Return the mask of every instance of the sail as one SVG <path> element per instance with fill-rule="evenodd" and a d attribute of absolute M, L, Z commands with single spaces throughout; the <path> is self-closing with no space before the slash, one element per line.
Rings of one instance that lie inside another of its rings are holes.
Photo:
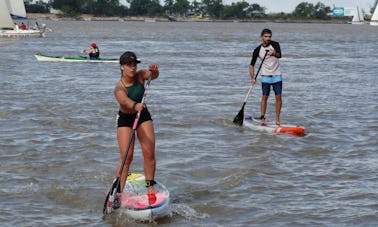
<path fill-rule="evenodd" d="M 356 23 L 363 22 L 364 20 L 362 14 L 362 13 L 359 8 L 360 7 L 356 7 L 356 11 L 355 9 L 354 14 L 352 21 L 352 23 Z"/>
<path fill-rule="evenodd" d="M 370 25 L 373 25 L 378 26 L 378 4 L 377 4 L 374 11 L 372 18 L 371 17 Z"/>
<path fill-rule="evenodd" d="M 353 19 L 352 17 L 352 22 L 359 22 L 360 21 L 359 18 L 357 11 L 354 13 Z"/>
<path fill-rule="evenodd" d="M 26 18 L 26 11 L 25 7 L 24 2 L 23 0 L 4 0 L 7 2 L 8 8 L 10 13 L 13 18 Z"/>
<path fill-rule="evenodd" d="M 0 29 L 12 29 L 14 28 L 14 24 L 11 18 L 7 5 L 5 0 L 0 0 Z"/>

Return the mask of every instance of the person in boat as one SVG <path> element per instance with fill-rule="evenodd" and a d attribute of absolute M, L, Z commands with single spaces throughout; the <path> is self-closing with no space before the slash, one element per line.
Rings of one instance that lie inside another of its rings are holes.
<path fill-rule="evenodd" d="M 24 30 L 28 29 L 27 28 L 26 24 L 23 23 L 23 21 L 20 26 L 20 29 Z"/>
<path fill-rule="evenodd" d="M 118 174 L 122 164 L 123 158 L 133 131 L 132 127 L 138 111 L 142 111 L 137 126 L 136 132 L 144 158 L 144 172 L 146 180 L 146 186 L 149 193 L 155 193 L 156 191 L 153 185 L 157 183 L 154 180 L 156 167 L 155 152 L 155 136 L 153 122 L 147 106 L 141 103 L 145 90 L 144 83 L 149 77 L 151 70 L 152 74 L 152 80 L 158 78 L 159 74 L 159 66 L 155 63 L 150 63 L 148 70 L 137 70 L 137 65 L 141 62 L 133 52 L 127 51 L 121 55 L 120 60 L 121 77 L 115 86 L 114 91 L 115 98 L 119 104 L 119 111 L 116 118 L 117 130 L 117 135 L 120 155 L 116 173 Z M 130 147 L 124 168 L 121 177 L 121 191 L 123 191 L 127 177 L 129 168 L 133 158 L 135 139 L 135 137 Z"/>
<path fill-rule="evenodd" d="M 99 58 L 100 54 L 99 48 L 96 43 L 91 43 L 90 45 L 90 49 L 88 50 L 83 50 L 83 53 L 88 54 L 90 59 L 93 60 L 97 60 Z"/>
<path fill-rule="evenodd" d="M 282 74 L 281 74 L 279 58 L 281 58 L 281 52 L 280 45 L 278 42 L 271 40 L 272 36 L 272 31 L 266 28 L 262 30 L 261 35 L 262 42 L 259 46 L 254 49 L 249 67 L 249 71 L 251 79 L 251 83 L 255 84 L 256 82 L 254 74 L 254 66 L 258 58 L 263 59 L 266 52 L 267 56 L 262 64 L 261 71 L 262 97 L 260 105 L 261 105 L 261 116 L 256 119 L 262 123 L 260 124 L 265 124 L 265 115 L 267 106 L 267 102 L 270 92 L 271 88 L 273 88 L 275 95 L 276 124 L 279 126 L 280 124 L 280 115 L 282 104 Z"/>

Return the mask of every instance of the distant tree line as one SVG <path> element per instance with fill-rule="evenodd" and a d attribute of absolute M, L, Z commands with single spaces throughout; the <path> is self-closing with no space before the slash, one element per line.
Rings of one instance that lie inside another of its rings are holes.
<path fill-rule="evenodd" d="M 329 19 L 329 15 L 328 15 L 331 11 L 330 7 L 326 7 L 323 3 L 319 2 L 315 5 L 311 3 L 303 2 L 298 5 L 297 6 L 291 15 L 295 18 L 304 18 L 309 19 L 313 18 L 320 19 Z"/>
<path fill-rule="evenodd" d="M 49 3 L 46 3 L 40 0 L 35 3 L 34 4 L 32 0 L 26 0 L 24 1 L 26 10 L 29 13 L 49 13 L 51 7 Z"/>
<path fill-rule="evenodd" d="M 326 7 L 323 3 L 319 2 L 315 5 L 311 3 L 303 2 L 298 5 L 293 12 L 288 14 L 282 13 L 266 15 L 266 8 L 254 3 L 250 4 L 244 0 L 233 3 L 230 5 L 224 5 L 222 0 L 196 0 L 192 1 L 184 0 L 165 0 L 162 6 L 159 0 L 127 0 L 129 7 L 122 5 L 119 0 L 49 0 L 47 3 L 41 0 L 37 1 L 29 0 L 25 0 L 25 4 L 27 12 L 32 13 L 44 13 L 49 12 L 51 8 L 61 11 L 70 16 L 76 16 L 82 14 L 91 14 L 97 16 L 175 16 L 186 17 L 190 16 L 203 17 L 208 17 L 214 19 L 240 19 L 263 18 L 268 18 L 272 17 L 285 19 L 289 18 L 302 19 L 330 19 L 329 13 L 331 12 L 330 7 Z"/>

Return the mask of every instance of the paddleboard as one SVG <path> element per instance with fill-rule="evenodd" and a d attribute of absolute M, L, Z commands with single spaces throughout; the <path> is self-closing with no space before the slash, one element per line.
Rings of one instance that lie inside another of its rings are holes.
<path fill-rule="evenodd" d="M 145 221 L 151 221 L 164 216 L 168 215 L 170 212 L 169 206 L 170 196 L 169 192 L 165 186 L 159 182 L 155 183 L 154 187 L 159 192 L 152 194 L 148 194 L 148 190 L 145 186 L 145 175 L 138 173 L 132 173 L 128 176 L 124 190 L 121 194 L 120 200 L 121 204 L 119 211 L 125 214 L 129 217 L 136 220 Z"/>
<path fill-rule="evenodd" d="M 304 136 L 305 132 L 305 128 L 301 126 L 285 124 L 279 126 L 274 123 L 268 122 L 263 123 L 265 124 L 258 123 L 260 122 L 255 122 L 251 116 L 247 116 L 249 117 L 245 117 L 243 124 L 247 127 L 253 129 L 253 130 L 262 131 L 278 134 L 292 134 L 298 136 Z"/>

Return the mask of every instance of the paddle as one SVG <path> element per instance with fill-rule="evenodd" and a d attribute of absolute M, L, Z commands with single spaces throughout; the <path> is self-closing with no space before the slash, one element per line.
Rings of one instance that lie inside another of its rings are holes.
<path fill-rule="evenodd" d="M 254 85 L 255 84 L 251 85 L 246 96 L 243 104 L 241 109 L 234 119 L 233 122 L 234 123 L 241 126 L 243 124 L 244 116 L 244 108 L 252 90 L 254 86 Z M 263 63 L 266 57 L 269 50 L 266 50 L 266 52 L 264 56 L 257 72 L 254 78 L 256 80 L 257 77 L 261 69 Z"/>
<path fill-rule="evenodd" d="M 122 162 L 121 167 L 116 178 L 113 182 L 112 186 L 107 195 L 104 203 L 103 214 L 106 215 L 110 213 L 115 209 L 119 208 L 119 201 L 114 201 L 118 198 L 116 198 L 116 193 L 120 193 L 121 192 L 120 187 L 120 180 L 126 161 L 130 147 L 132 142 L 135 137 L 136 130 L 140 116 L 141 112 L 139 110 L 134 121 L 133 126 L 133 130 L 129 140 L 128 143 L 125 154 L 124 154 Z M 150 71 L 149 79 L 148 79 L 143 96 L 141 103 L 142 104 L 144 104 L 147 95 L 147 91 L 149 87 L 152 77 L 152 71 Z"/>

